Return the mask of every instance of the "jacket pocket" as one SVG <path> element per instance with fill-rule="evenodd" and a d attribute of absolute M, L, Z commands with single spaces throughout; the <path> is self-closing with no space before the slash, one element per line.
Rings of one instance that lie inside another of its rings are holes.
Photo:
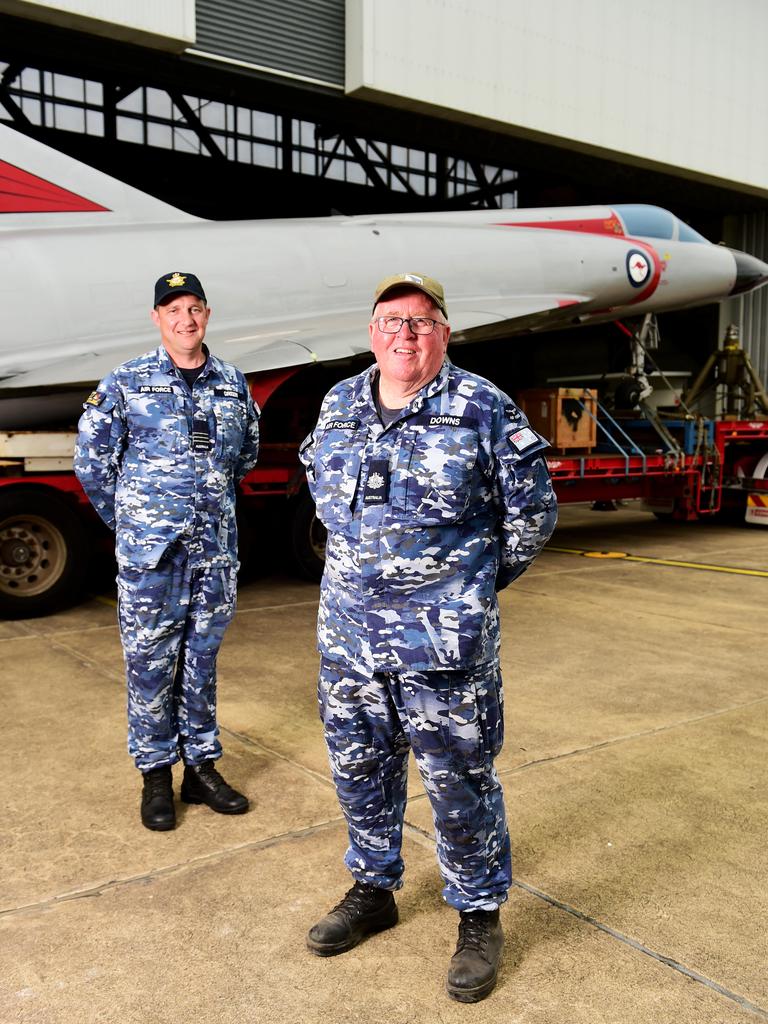
<path fill-rule="evenodd" d="M 315 430 L 314 481 L 313 493 L 318 517 L 326 527 L 342 526 L 351 521 L 353 507 L 359 483 L 362 459 L 362 450 L 368 432 L 359 428 L 353 430 L 331 427 L 324 430 Z"/>
<path fill-rule="evenodd" d="M 216 422 L 216 453 L 219 458 L 233 462 L 238 458 L 243 445 L 246 420 L 246 408 L 244 399 L 240 397 L 220 397 L 216 396 L 213 401 L 213 410 Z"/>
<path fill-rule="evenodd" d="M 478 459 L 479 441 L 476 427 L 462 425 L 448 428 L 433 429 L 414 426 L 405 434 L 398 459 L 397 476 L 393 490 L 393 510 L 404 514 L 408 519 L 421 525 L 433 526 L 457 522 L 463 517 L 470 504 L 473 474 Z"/>
<path fill-rule="evenodd" d="M 186 417 L 181 396 L 172 391 L 166 392 L 128 393 L 126 400 L 126 411 L 131 443 L 149 456 L 175 454 L 186 451 L 189 446 L 189 436 Z"/>

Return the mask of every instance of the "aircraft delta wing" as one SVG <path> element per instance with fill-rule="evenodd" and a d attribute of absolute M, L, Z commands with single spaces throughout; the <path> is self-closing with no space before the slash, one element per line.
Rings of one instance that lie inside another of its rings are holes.
<path fill-rule="evenodd" d="M 164 271 L 194 272 L 203 280 L 213 312 L 207 338 L 213 350 L 248 373 L 340 359 L 367 351 L 372 288 L 379 279 L 395 272 L 422 272 L 443 281 L 454 341 L 479 341 L 709 303 L 767 282 L 768 265 L 752 257 L 709 242 L 667 211 L 649 206 L 630 206 L 477 211 L 242 222 L 208 222 L 188 215 L 0 124 L 0 293 L 3 301 L 4 328 L 0 344 L 0 428 L 10 425 L 22 403 L 31 416 L 30 396 L 49 395 L 46 405 L 53 415 L 50 393 L 78 398 L 114 366 L 157 345 L 157 333 L 149 318 L 152 283 Z"/>

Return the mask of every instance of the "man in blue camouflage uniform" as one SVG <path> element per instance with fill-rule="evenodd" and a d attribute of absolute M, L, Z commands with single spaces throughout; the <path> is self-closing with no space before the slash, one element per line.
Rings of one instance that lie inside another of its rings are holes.
<path fill-rule="evenodd" d="M 118 616 L 126 664 L 128 695 L 128 748 L 144 778 L 140 819 L 148 829 L 163 831 L 176 827 L 171 767 L 181 756 L 185 765 L 180 797 L 187 803 L 204 803 L 219 813 L 238 814 L 248 810 L 248 799 L 228 785 L 213 765 L 222 753 L 216 717 L 216 662 L 219 646 L 235 608 L 237 560 L 235 486 L 256 463 L 258 448 L 258 412 L 241 371 L 211 355 L 203 341 L 210 313 L 202 286 L 195 274 L 166 274 L 156 282 L 152 317 L 160 332 L 160 347 L 113 370 L 87 399 L 79 426 L 74 467 L 82 486 L 104 522 L 116 532 Z"/>
<path fill-rule="evenodd" d="M 377 365 L 335 386 L 325 398 L 316 428 L 302 445 L 301 454 L 319 518 L 329 530 L 318 623 L 320 657 L 319 700 L 333 778 L 348 827 L 350 844 L 345 861 L 356 882 L 340 903 L 308 932 L 307 945 L 317 955 L 336 955 L 352 948 L 366 935 L 398 922 L 393 892 L 402 886 L 401 852 L 408 754 L 412 749 L 432 807 L 445 900 L 460 912 L 459 939 L 446 982 L 450 996 L 469 1003 L 484 998 L 495 986 L 503 939 L 498 913 L 511 883 L 511 856 L 501 787 L 493 764 L 503 740 L 503 701 L 499 662 L 498 592 L 529 567 L 555 527 L 556 504 L 542 451 L 547 445 L 508 397 L 488 381 L 455 367 L 445 356 L 450 331 L 442 285 L 418 274 L 401 274 L 384 280 L 376 290 L 369 332 Z"/>

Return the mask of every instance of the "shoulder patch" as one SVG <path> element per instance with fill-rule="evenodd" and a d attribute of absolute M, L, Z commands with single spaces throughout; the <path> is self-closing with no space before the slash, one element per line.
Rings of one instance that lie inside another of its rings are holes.
<path fill-rule="evenodd" d="M 540 438 L 530 427 L 525 427 L 508 435 L 507 440 L 510 445 L 516 452 L 521 453 L 535 445 L 541 444 Z"/>
<path fill-rule="evenodd" d="M 85 404 L 95 406 L 99 406 L 105 399 L 106 395 L 101 393 L 97 391 L 93 391 L 88 397 L 85 401 Z"/>

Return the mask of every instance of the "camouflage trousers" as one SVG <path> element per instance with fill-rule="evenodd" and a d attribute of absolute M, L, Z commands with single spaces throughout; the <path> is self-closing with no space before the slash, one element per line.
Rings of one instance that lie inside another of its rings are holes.
<path fill-rule="evenodd" d="M 232 565 L 190 568 L 185 559 L 177 565 L 163 559 L 157 569 L 121 569 L 118 575 L 118 615 L 127 676 L 128 750 L 141 772 L 174 764 L 181 757 L 187 765 L 221 757 L 216 718 L 216 658 L 227 626 L 233 616 L 236 598 L 236 567 Z"/>
<path fill-rule="evenodd" d="M 505 901 L 511 881 L 511 857 L 502 790 L 493 762 L 503 743 L 503 699 L 499 664 L 477 666 L 465 672 L 445 671 L 361 674 L 348 666 L 322 658 L 318 694 L 332 776 L 347 823 L 350 843 L 344 861 L 356 880 L 391 890 L 400 889 L 404 867 L 401 854 L 409 749 L 413 753 L 432 808 L 437 844 L 437 857 L 444 884 L 443 895 L 447 903 L 459 910 L 495 908 Z"/>

